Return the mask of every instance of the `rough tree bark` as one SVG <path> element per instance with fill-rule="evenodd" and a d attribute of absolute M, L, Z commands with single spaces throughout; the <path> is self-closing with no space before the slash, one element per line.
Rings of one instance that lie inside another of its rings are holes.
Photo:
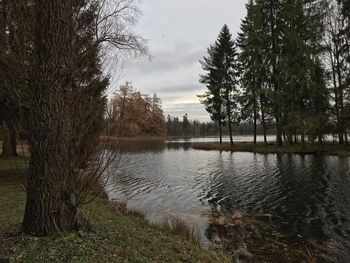
<path fill-rule="evenodd" d="M 74 44 L 73 6 L 71 0 L 35 0 L 36 21 L 35 62 L 33 77 L 30 89 L 30 122 L 29 141 L 31 149 L 28 176 L 27 198 L 22 228 L 25 233 L 42 236 L 58 230 L 70 230 L 74 228 L 76 212 L 76 207 L 70 202 L 72 195 L 73 168 L 70 162 L 70 140 L 72 136 L 72 126 L 71 111 L 73 100 L 75 68 L 74 61 Z"/>

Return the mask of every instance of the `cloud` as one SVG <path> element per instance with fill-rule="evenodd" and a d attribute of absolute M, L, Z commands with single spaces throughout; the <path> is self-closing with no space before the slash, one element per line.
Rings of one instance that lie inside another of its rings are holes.
<path fill-rule="evenodd" d="M 190 119 L 194 119 L 202 121 L 208 121 L 208 114 L 207 114 L 203 105 L 199 103 L 177 103 L 179 104 L 175 104 L 168 106 L 164 107 L 164 109 L 165 113 L 175 117 L 179 117 L 180 118 L 186 114 L 188 114 L 188 115 Z"/>
<path fill-rule="evenodd" d="M 139 22 L 139 26 L 136 29 L 137 33 L 149 40 L 150 50 L 153 60 L 140 59 L 129 64 L 128 68 L 121 82 L 132 81 L 135 88 L 147 94 L 157 93 L 162 99 L 165 113 L 180 117 L 187 112 L 192 119 L 209 120 L 209 116 L 205 111 L 204 106 L 200 104 L 197 94 L 202 94 L 206 88 L 197 81 L 202 71 L 199 61 L 206 53 L 208 46 L 215 41 L 222 26 L 228 23 L 234 38 L 239 30 L 241 20 L 246 14 L 245 5 L 247 0 L 175 0 L 143 0 L 141 7 L 144 15 Z"/>
<path fill-rule="evenodd" d="M 154 92 L 159 93 L 166 93 L 168 97 L 171 97 L 171 93 L 172 94 L 175 92 L 179 94 L 182 94 L 188 92 L 192 92 L 190 93 L 197 92 L 199 95 L 203 89 L 203 85 L 199 84 L 201 83 L 196 84 L 192 84 L 192 83 L 190 84 L 176 85 L 172 86 L 168 86 L 160 87 L 155 89 Z"/>
<path fill-rule="evenodd" d="M 176 46 L 168 49 L 156 50 L 150 51 L 153 53 L 149 54 L 152 56 L 151 60 L 142 59 L 142 60 L 136 61 L 130 65 L 133 74 L 159 74 L 161 73 L 175 71 L 181 68 L 186 67 L 192 66 L 193 64 L 198 63 L 205 53 L 206 52 L 200 49 L 198 50 L 184 49 L 183 46 Z"/>

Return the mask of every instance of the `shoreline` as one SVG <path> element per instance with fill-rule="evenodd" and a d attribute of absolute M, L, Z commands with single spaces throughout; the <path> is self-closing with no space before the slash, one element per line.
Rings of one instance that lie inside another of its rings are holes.
<path fill-rule="evenodd" d="M 247 152 L 263 154 L 312 154 L 331 155 L 342 156 L 346 157 L 350 156 L 350 147 L 331 143 L 315 144 L 307 144 L 303 147 L 302 145 L 285 145 L 282 147 L 278 147 L 271 143 L 267 146 L 263 143 L 258 143 L 255 145 L 249 142 L 237 142 L 232 146 L 226 142 L 222 144 L 216 143 L 193 143 L 193 149 L 199 150 L 210 151 L 216 150 L 217 151 L 243 152 Z"/>
<path fill-rule="evenodd" d="M 38 262 L 48 258 L 53 261 L 59 258 L 69 261 L 80 260 L 74 262 L 94 262 L 98 259 L 105 262 L 130 260 L 132 262 L 167 262 L 171 261 L 188 262 L 231 262 L 240 255 L 259 261 L 270 260 L 274 261 L 281 256 L 276 249 L 283 250 L 283 254 L 286 261 L 293 260 L 300 261 L 306 258 L 306 248 L 303 242 L 298 243 L 300 247 L 295 245 L 295 240 L 289 235 L 276 231 L 271 222 L 272 215 L 266 214 L 248 215 L 237 211 L 233 214 L 219 214 L 211 218 L 210 224 L 227 233 L 226 243 L 218 243 L 206 249 L 200 246 L 198 233 L 183 221 L 174 217 L 170 224 L 154 224 L 145 219 L 143 213 L 136 210 L 128 210 L 126 202 L 119 202 L 115 200 L 108 200 L 107 195 L 103 195 L 81 210 L 82 214 L 87 218 L 91 230 L 68 233 L 55 234 L 42 238 L 37 238 L 18 234 L 18 228 L 22 218 L 25 201 L 25 194 L 16 187 L 25 180 L 25 169 L 24 164 L 20 158 L 11 160 L 0 159 L 0 192 L 2 197 L 0 204 L 4 208 L 0 216 L 0 222 L 3 227 L 0 231 L 0 261 L 10 259 Z M 240 244 L 248 244 L 251 252 L 240 254 Z M 229 239 L 232 234 L 241 236 L 241 240 Z M 314 253 L 312 249 L 310 253 Z"/>
<path fill-rule="evenodd" d="M 174 228 L 169 225 L 155 225 L 146 220 L 142 214 L 136 211 L 126 211 L 122 204 L 117 204 L 110 201 L 104 196 L 98 197 L 91 203 L 81 209 L 79 213 L 88 220 L 88 227 L 77 232 L 64 232 L 54 233 L 46 237 L 35 237 L 24 235 L 19 232 L 24 210 L 26 196 L 20 187 L 25 181 L 25 166 L 22 158 L 18 157 L 13 159 L 0 159 L 0 206 L 2 210 L 0 214 L 0 262 L 45 262 L 49 261 L 66 262 L 165 262 L 173 261 L 180 262 L 230 262 L 230 256 L 220 251 L 206 250 L 199 245 L 195 243 L 195 235 L 188 232 L 187 228 L 180 221 Z"/>

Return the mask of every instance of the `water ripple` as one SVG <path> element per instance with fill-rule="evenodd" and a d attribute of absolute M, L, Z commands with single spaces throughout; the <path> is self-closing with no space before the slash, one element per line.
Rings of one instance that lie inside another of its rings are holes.
<path fill-rule="evenodd" d="M 131 207 L 144 211 L 149 219 L 156 221 L 169 214 L 179 215 L 196 224 L 205 232 L 206 225 L 205 215 L 217 211 L 226 211 L 232 213 L 236 210 L 245 210 L 249 212 L 260 212 L 273 214 L 275 223 L 282 230 L 293 232 L 322 242 L 326 251 L 331 248 L 338 252 L 342 249 L 350 252 L 350 159 L 331 156 L 273 155 L 263 155 L 248 153 L 228 153 L 196 151 L 175 142 L 163 145 L 163 149 L 157 146 L 155 151 L 142 150 L 133 154 L 128 153 L 128 157 L 132 160 L 128 166 L 121 169 L 114 177 L 114 187 L 110 194 L 110 198 L 126 199 Z"/>

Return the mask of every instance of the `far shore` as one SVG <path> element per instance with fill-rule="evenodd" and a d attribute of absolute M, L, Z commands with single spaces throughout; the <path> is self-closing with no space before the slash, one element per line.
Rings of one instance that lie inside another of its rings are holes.
<path fill-rule="evenodd" d="M 296 145 L 285 145 L 281 147 L 277 147 L 274 143 L 269 143 L 267 146 L 263 143 L 258 143 L 255 145 L 249 142 L 237 142 L 232 146 L 226 142 L 222 144 L 218 143 L 193 143 L 193 148 L 199 150 L 204 150 L 208 151 L 213 150 L 223 151 L 240 152 L 249 152 L 265 154 L 285 153 L 298 154 L 318 154 L 331 155 L 346 156 L 350 156 L 350 146 L 345 146 L 331 143 L 315 144 L 307 144 L 304 146 L 300 144 Z"/>
<path fill-rule="evenodd" d="M 150 136 L 144 135 L 146 136 L 136 136 L 128 137 L 108 136 L 100 136 L 101 140 L 106 141 L 157 141 L 174 140 L 185 139 L 198 138 L 200 137 L 192 136 Z"/>

